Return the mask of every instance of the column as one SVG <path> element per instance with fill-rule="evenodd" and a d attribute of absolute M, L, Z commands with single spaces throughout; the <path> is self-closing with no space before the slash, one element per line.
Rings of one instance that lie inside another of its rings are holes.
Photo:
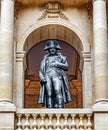
<path fill-rule="evenodd" d="M 0 49 L 0 130 L 14 130 L 15 128 L 14 123 L 15 117 L 14 113 L 15 114 L 16 109 L 12 101 L 12 87 L 13 81 L 12 77 L 13 71 L 13 35 L 14 17 L 14 0 L 1 0 L 1 32 Z"/>
<path fill-rule="evenodd" d="M 14 0 L 1 0 L 1 35 L 0 52 L 0 102 L 4 101 L 8 102 L 12 102 L 12 81 L 13 59 L 13 34 L 14 18 Z"/>
<path fill-rule="evenodd" d="M 95 86 L 95 103 L 103 103 L 107 102 L 108 104 L 108 49 L 107 32 L 107 28 L 106 5 L 106 0 L 94 0 L 93 3 L 93 31 L 94 35 L 93 33 L 94 39 L 94 70 L 95 76 L 94 74 Z"/>
<path fill-rule="evenodd" d="M 93 21 L 94 45 L 94 76 L 95 84 L 94 82 L 95 88 L 95 105 L 93 106 L 94 118 L 94 130 L 107 130 L 108 128 L 108 49 L 107 32 L 107 27 L 106 10 L 106 0 L 94 0 L 93 3 Z"/>
<path fill-rule="evenodd" d="M 1 3 L 0 5 L 0 44 L 1 42 Z"/>
<path fill-rule="evenodd" d="M 86 108 L 91 108 L 93 103 L 92 87 L 92 79 L 91 64 L 91 53 L 89 52 L 82 52 L 83 58 L 83 76 L 82 74 L 83 83 L 82 81 L 83 87 L 83 107 Z"/>
<path fill-rule="evenodd" d="M 24 106 L 24 70 L 23 65 L 24 67 L 23 62 L 25 52 L 23 51 L 21 52 L 16 52 L 16 61 L 15 74 L 15 78 L 14 93 L 14 100 L 15 104 L 17 107 L 18 108 L 23 108 Z"/>

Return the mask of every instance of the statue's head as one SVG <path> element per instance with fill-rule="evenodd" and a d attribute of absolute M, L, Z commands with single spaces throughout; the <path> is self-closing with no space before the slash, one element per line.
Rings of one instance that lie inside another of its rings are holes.
<path fill-rule="evenodd" d="M 58 50 L 61 50 L 61 48 L 58 41 L 54 40 L 48 40 L 45 44 L 45 46 L 43 50 L 45 51 L 51 49 L 49 48 L 54 48 Z"/>

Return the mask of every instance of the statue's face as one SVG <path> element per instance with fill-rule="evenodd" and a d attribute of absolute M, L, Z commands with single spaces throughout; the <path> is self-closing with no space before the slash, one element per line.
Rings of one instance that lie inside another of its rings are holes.
<path fill-rule="evenodd" d="M 51 55 L 55 55 L 57 53 L 57 49 L 52 47 L 53 48 L 49 48 L 49 50 L 48 50 L 50 54 Z"/>

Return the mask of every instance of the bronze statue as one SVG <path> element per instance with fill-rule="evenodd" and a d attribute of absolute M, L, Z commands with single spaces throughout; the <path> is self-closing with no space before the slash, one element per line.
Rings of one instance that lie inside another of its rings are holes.
<path fill-rule="evenodd" d="M 61 50 L 61 48 L 58 42 L 59 41 L 53 40 L 48 40 L 45 45 L 44 51 L 48 51 L 49 53 L 50 54 L 45 55 L 41 63 L 41 67 L 39 72 L 39 76 L 41 81 L 41 85 L 39 98 L 38 103 L 42 104 L 42 105 L 47 107 L 48 108 L 64 108 L 64 104 L 69 102 L 71 101 L 71 97 L 68 85 L 68 81 L 66 75 L 64 71 L 68 70 L 68 64 L 66 58 L 61 53 L 57 53 L 57 50 Z"/>

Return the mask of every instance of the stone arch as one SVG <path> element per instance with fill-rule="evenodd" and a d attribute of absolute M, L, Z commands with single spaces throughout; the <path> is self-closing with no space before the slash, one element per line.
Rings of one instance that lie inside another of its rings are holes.
<path fill-rule="evenodd" d="M 70 42 L 69 44 L 70 44 L 78 51 L 81 58 L 81 66 L 82 65 L 84 65 L 79 68 L 83 68 L 81 67 L 85 68 L 82 70 L 83 80 L 84 84 L 83 82 L 83 94 L 84 92 L 83 101 L 83 107 L 91 107 L 92 101 L 92 90 L 89 94 L 88 99 L 91 99 L 88 101 L 86 101 L 86 95 L 88 91 L 88 85 L 87 81 L 88 83 L 86 76 L 86 72 L 90 71 L 91 74 L 91 66 L 89 63 L 89 67 L 88 69 L 88 64 L 85 64 L 86 62 L 85 58 L 86 60 L 87 58 L 87 62 L 89 57 L 89 59 L 91 58 L 90 53 L 90 45 L 88 41 L 86 36 L 83 35 L 83 32 L 78 29 L 78 28 L 68 21 L 64 20 L 60 21 L 62 20 L 42 20 L 37 22 L 33 25 L 27 29 L 27 31 L 22 37 L 20 41 L 20 42 L 17 43 L 17 47 L 16 49 L 17 53 L 16 57 L 18 57 L 15 59 L 19 59 L 19 58 L 24 51 L 25 50 L 24 48 L 26 40 L 30 35 L 32 32 L 42 27 L 50 25 L 55 25 L 62 26 L 70 30 L 75 33 L 75 35 L 79 38 L 81 42 L 80 41 L 80 45 L 82 48 L 79 52 L 78 48 L 75 45 Z M 17 70 L 18 75 L 16 76 L 19 77 L 20 77 L 22 84 L 20 85 L 22 90 L 23 87 L 24 87 L 24 85 L 22 81 L 23 77 L 24 79 L 24 74 L 20 73 L 18 73 L 18 70 L 20 68 L 16 68 Z M 24 102 L 21 98 L 21 102 L 23 103 L 18 103 L 18 105 L 17 104 L 17 101 L 16 104 L 17 106 L 24 107 L 23 106 L 24 104 Z M 92 77 L 88 76 L 88 79 L 91 81 L 91 78 Z M 21 92 L 22 96 L 20 97 L 23 97 L 23 91 Z M 19 64 L 23 66 L 23 59 L 22 62 L 21 60 L 22 64 Z M 91 89 L 91 83 L 90 81 L 90 84 L 89 85 Z M 82 57 L 82 53 L 83 51 L 83 55 Z M 82 63 L 82 61 L 83 61 L 85 62 Z M 61 39 L 59 40 L 64 40 L 62 39 Z M 33 46 L 32 44 L 31 48 Z M 20 57 L 23 58 L 23 57 L 24 56 Z M 18 81 L 19 83 L 19 78 Z M 43 40 L 45 40 L 44 38 Z M 86 67 L 84 66 L 86 65 Z M 23 68 L 22 70 L 24 70 Z"/>
<path fill-rule="evenodd" d="M 65 20 L 58 20 L 54 19 L 56 20 L 44 20 L 38 21 L 28 28 L 24 35 L 22 37 L 20 41 L 18 41 L 17 46 L 17 48 L 16 48 L 18 52 L 21 51 L 25 50 L 24 49 L 24 45 L 27 38 L 33 31 L 43 26 L 49 25 L 53 24 L 54 26 L 55 24 L 63 26 L 71 30 L 78 36 L 81 41 L 81 42 L 83 49 L 84 52 L 89 52 L 90 50 L 90 45 L 88 41 L 86 36 L 84 36 L 83 32 L 80 30 L 74 25 L 70 22 Z"/>
<path fill-rule="evenodd" d="M 32 32 L 30 34 L 26 39 L 25 43 L 23 47 L 23 49 L 26 53 L 27 54 L 30 49 L 35 45 L 40 42 L 48 39 L 56 39 L 68 42 L 71 46 L 75 48 L 78 53 L 79 53 L 81 61 L 80 59 L 80 69 L 82 72 L 82 56 L 83 46 L 82 46 L 80 38 L 77 36 L 75 32 L 74 32 L 70 29 L 64 26 L 56 24 L 47 24 L 49 25 L 42 26 L 38 28 Z M 24 56 L 24 68 L 26 68 L 26 60 Z M 45 36 L 43 36 L 43 31 L 44 33 L 45 31 Z M 52 32 L 52 36 L 51 34 Z M 42 35 L 40 35 L 41 33 Z M 39 38 L 36 38 L 37 37 Z M 32 40 L 33 39 L 35 40 Z"/>

